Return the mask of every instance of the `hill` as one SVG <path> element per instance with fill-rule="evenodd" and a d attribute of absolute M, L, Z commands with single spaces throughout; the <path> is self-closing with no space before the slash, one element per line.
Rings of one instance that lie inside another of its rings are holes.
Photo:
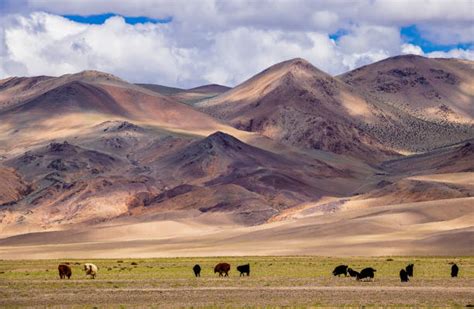
<path fill-rule="evenodd" d="M 197 103 L 199 109 L 228 122 L 238 129 L 254 132 L 258 132 L 275 140 L 294 146 L 331 151 L 340 154 L 349 153 L 356 156 L 373 158 L 378 156 L 383 157 L 392 154 L 377 139 L 360 128 L 358 124 L 363 121 L 372 122 L 376 120 L 373 106 L 348 86 L 316 68 L 303 59 L 296 59 L 277 64 L 262 72 L 229 91 L 212 99 Z"/>
<path fill-rule="evenodd" d="M 341 154 L 347 154 L 377 161 L 384 160 L 397 153 L 427 151 L 456 142 L 460 142 L 474 136 L 474 126 L 467 123 L 452 122 L 448 119 L 444 122 L 424 118 L 406 109 L 379 98 L 362 86 L 363 80 L 359 84 L 350 81 L 344 76 L 354 76 L 356 73 L 349 73 L 339 78 L 335 78 L 319 70 L 303 59 L 294 59 L 274 65 L 234 88 L 214 98 L 196 103 L 199 109 L 229 123 L 239 129 L 254 132 L 258 132 L 275 140 L 290 145 L 312 149 L 319 149 Z M 473 103 L 472 96 L 466 91 L 460 104 L 464 106 L 465 112 Z M 386 60 L 391 63 L 396 62 L 398 58 L 405 59 L 413 56 L 402 56 Z M 445 94 L 453 101 L 457 99 L 454 91 Z M 472 81 L 464 75 L 463 85 L 472 85 Z"/>
<path fill-rule="evenodd" d="M 368 92 L 378 99 L 405 111 L 415 117 L 429 121 L 433 121 L 441 123 L 452 122 L 468 124 L 474 124 L 474 110 L 472 106 L 474 102 L 474 61 L 451 59 L 433 59 L 412 55 L 406 55 L 389 58 L 357 69 L 344 74 L 337 78 L 364 91 Z"/>

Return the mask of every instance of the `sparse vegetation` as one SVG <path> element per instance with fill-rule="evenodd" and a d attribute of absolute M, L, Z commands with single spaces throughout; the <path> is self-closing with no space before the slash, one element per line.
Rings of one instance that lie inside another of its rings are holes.
<path fill-rule="evenodd" d="M 135 268 L 120 267 L 116 260 L 91 260 L 70 262 L 73 274 L 70 280 L 59 280 L 56 268 L 61 260 L 0 261 L 0 306 L 34 305 L 71 306 L 132 306 L 158 303 L 165 306 L 238 306 L 274 306 L 278 305 L 297 306 L 331 306 L 383 304 L 397 306 L 466 306 L 474 300 L 474 257 L 453 258 L 439 257 L 390 257 L 394 261 L 386 262 L 388 258 L 286 257 L 210 257 L 206 258 L 171 258 L 122 260 L 126 264 L 137 263 Z M 331 272 L 338 264 L 347 264 L 356 270 L 371 266 L 377 269 L 374 282 L 359 282 L 350 277 L 334 277 Z M 89 261 L 102 269 L 95 280 L 86 279 L 81 267 L 75 264 Z M 399 283 L 399 270 L 409 263 L 415 263 L 414 277 L 407 283 Z M 218 277 L 212 270 L 216 263 L 224 261 L 232 265 L 229 278 Z M 250 277 L 240 277 L 235 267 L 248 261 L 253 270 Z M 451 279 L 449 262 L 456 262 L 460 267 L 459 278 Z M 201 278 L 195 278 L 192 268 L 197 262 L 202 266 Z M 84 304 L 84 294 L 88 294 L 88 302 Z"/>

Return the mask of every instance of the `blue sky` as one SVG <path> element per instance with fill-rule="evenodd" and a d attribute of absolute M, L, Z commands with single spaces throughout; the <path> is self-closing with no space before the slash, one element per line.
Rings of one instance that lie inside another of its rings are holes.
<path fill-rule="evenodd" d="M 424 52 L 427 53 L 435 51 L 448 51 L 454 49 L 472 49 L 474 43 L 470 42 L 466 42 L 454 44 L 441 44 L 435 43 L 423 37 L 421 32 L 416 25 L 405 26 L 400 28 L 400 33 L 404 42 L 413 44 L 421 47 Z M 468 29 L 465 30 L 468 31 Z"/>
<path fill-rule="evenodd" d="M 64 17 L 72 21 L 85 24 L 102 24 L 108 19 L 115 16 L 119 16 L 123 17 L 126 23 L 131 25 L 149 23 L 157 24 L 160 23 L 164 24 L 165 23 L 169 23 L 172 21 L 172 17 L 168 17 L 163 19 L 154 18 L 145 16 L 121 16 L 120 14 L 112 13 L 102 13 L 104 14 L 90 15 L 61 15 Z"/>

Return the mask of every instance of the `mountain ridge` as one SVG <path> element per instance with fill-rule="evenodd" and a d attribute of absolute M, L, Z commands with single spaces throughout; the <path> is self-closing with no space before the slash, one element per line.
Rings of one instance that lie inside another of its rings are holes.
<path fill-rule="evenodd" d="M 455 117 L 439 118 L 436 112 L 420 116 L 412 106 L 439 106 L 438 98 L 423 95 L 437 84 L 445 106 L 443 114 L 458 114 L 456 98 L 464 94 L 466 107 L 473 106 L 471 62 L 403 56 L 354 70 L 344 75 L 334 77 L 320 70 L 304 59 L 296 58 L 276 64 L 231 89 L 218 85 L 207 85 L 185 90 L 132 84 L 107 73 L 88 71 L 56 77 L 9 78 L 0 81 L 0 177 L 3 181 L 0 191 L 0 237 L 46 231 L 45 238 L 78 230 L 105 242 L 114 240 L 115 235 L 100 233 L 106 229 L 126 231 L 132 245 L 140 246 L 142 240 L 186 238 L 186 243 L 193 242 L 199 231 L 213 231 L 212 242 L 243 237 L 252 241 L 258 236 L 255 246 L 274 246 L 264 241 L 288 239 L 303 251 L 311 243 L 326 244 L 336 238 L 338 252 L 369 249 L 372 239 L 391 243 L 398 233 L 421 239 L 438 239 L 434 243 L 465 252 L 461 243 L 448 243 L 443 235 L 465 228 L 470 222 L 469 204 L 474 193 L 472 180 L 474 132 L 468 122 Z M 165 235 L 159 229 L 170 222 L 193 225 L 192 233 L 184 233 L 178 228 Z M 429 101 L 399 103 L 415 94 Z M 40 234 L 31 234 L 31 242 L 38 241 Z M 12 244 L 19 236 L 0 243 Z M 473 234 L 463 230 L 466 237 Z M 139 230 L 143 223 L 147 230 Z"/>

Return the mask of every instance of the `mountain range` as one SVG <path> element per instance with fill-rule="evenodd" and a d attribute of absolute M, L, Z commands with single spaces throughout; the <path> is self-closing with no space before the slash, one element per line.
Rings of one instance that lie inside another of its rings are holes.
<path fill-rule="evenodd" d="M 22 253 L 37 257 L 61 256 L 65 249 L 80 253 L 87 243 L 99 241 L 110 250 L 97 250 L 96 256 L 133 255 L 133 251 L 124 251 L 123 246 L 140 247 L 140 256 L 173 255 L 215 254 L 218 246 L 221 254 L 339 254 L 343 255 L 388 254 L 473 254 L 473 249 L 465 245 L 474 241 L 474 62 L 455 59 L 433 59 L 411 55 L 390 58 L 333 77 L 300 58 L 276 64 L 233 88 L 215 84 L 186 89 L 150 84 L 132 84 L 108 73 L 88 71 L 60 76 L 12 77 L 0 80 L 0 257 Z"/>

